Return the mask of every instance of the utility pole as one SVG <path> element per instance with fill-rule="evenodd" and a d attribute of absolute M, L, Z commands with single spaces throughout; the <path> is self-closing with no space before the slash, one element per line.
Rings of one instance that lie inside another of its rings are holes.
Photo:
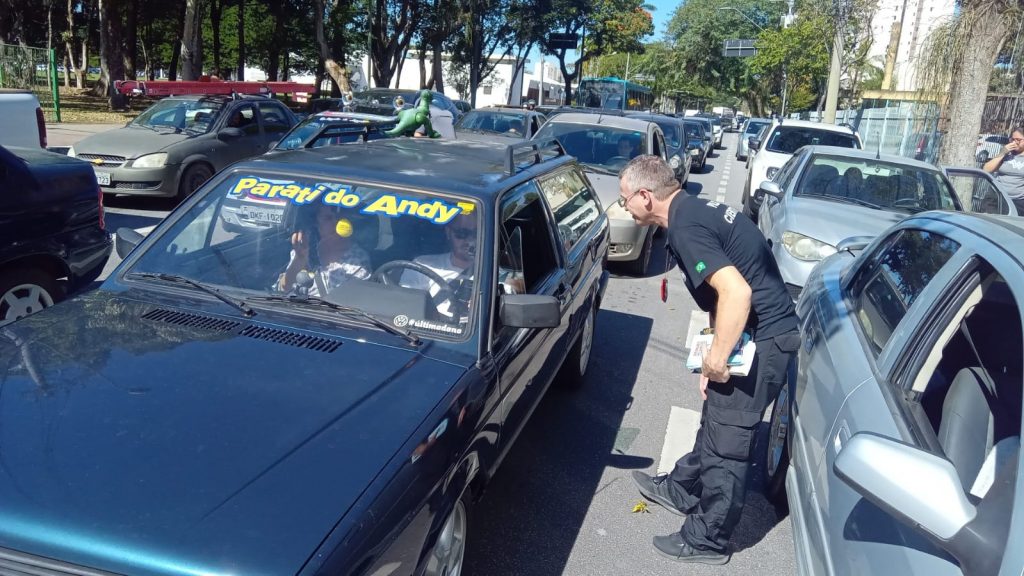
<path fill-rule="evenodd" d="M 787 68 L 784 60 L 782 70 L 782 78 L 783 82 L 782 91 L 782 98 L 780 114 L 780 118 L 784 118 L 786 112 L 788 97 L 788 85 Z M 782 28 L 784 29 L 791 25 L 795 17 L 793 13 L 795 0 L 788 0 L 788 13 L 782 17 Z"/>
<path fill-rule="evenodd" d="M 833 5 L 835 12 L 835 28 L 830 68 L 827 87 L 824 117 L 824 123 L 835 123 L 838 102 L 838 98 L 841 70 L 841 58 L 843 47 L 842 31 L 845 24 L 845 11 L 841 3 L 846 0 L 833 0 Z"/>

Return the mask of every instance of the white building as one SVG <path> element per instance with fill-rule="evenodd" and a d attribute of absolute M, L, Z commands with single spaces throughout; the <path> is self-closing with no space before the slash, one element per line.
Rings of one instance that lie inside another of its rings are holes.
<path fill-rule="evenodd" d="M 879 0 L 876 13 L 872 21 L 873 40 L 869 57 L 878 62 L 884 64 L 893 26 L 896 22 L 902 22 L 901 31 L 894 69 L 895 82 L 889 89 L 907 91 L 916 91 L 919 87 L 917 79 L 917 63 L 930 33 L 939 25 L 954 15 L 955 5 L 954 0 Z"/>

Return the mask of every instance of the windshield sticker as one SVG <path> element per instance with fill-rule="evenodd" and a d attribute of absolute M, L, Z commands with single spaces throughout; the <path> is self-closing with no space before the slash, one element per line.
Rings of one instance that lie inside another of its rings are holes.
<path fill-rule="evenodd" d="M 343 218 L 338 220 L 335 229 L 335 231 L 338 236 L 346 238 L 352 236 L 353 232 L 353 227 L 350 221 Z"/>
<path fill-rule="evenodd" d="M 238 183 L 229 191 L 229 197 L 239 198 L 245 195 L 269 199 L 279 197 L 290 199 L 295 205 L 303 205 L 311 203 L 321 196 L 325 191 L 330 189 L 330 185 L 319 183 L 312 187 L 308 186 L 300 186 L 293 182 L 285 182 L 265 180 L 257 177 L 240 178 Z"/>
<path fill-rule="evenodd" d="M 415 216 L 429 221 L 438 225 L 445 225 L 464 210 L 460 205 L 452 205 L 437 199 L 424 199 L 404 198 L 397 195 L 387 194 L 381 196 L 360 211 L 365 214 L 384 214 L 394 218 L 403 215 Z"/>
<path fill-rule="evenodd" d="M 413 319 L 403 314 L 404 315 L 398 315 L 393 318 L 393 325 L 400 328 L 410 327 L 453 335 L 461 335 L 463 332 L 463 328 L 458 326 L 451 326 L 446 324 L 438 323 L 422 320 Z"/>

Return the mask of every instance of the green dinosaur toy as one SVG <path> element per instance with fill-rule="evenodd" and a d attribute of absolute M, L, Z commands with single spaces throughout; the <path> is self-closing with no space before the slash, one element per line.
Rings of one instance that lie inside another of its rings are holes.
<path fill-rule="evenodd" d="M 440 138 L 441 134 L 433 129 L 430 119 L 430 111 L 429 107 L 432 100 L 432 93 L 428 90 L 423 90 L 420 94 L 418 105 L 414 108 L 402 110 L 398 112 L 398 116 L 399 120 L 395 128 L 384 133 L 393 136 L 402 135 L 409 136 L 413 136 L 419 127 L 423 126 L 425 134 L 432 138 Z"/>

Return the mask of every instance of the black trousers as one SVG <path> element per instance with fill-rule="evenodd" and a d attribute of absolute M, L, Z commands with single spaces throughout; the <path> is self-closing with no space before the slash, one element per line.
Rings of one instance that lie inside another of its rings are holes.
<path fill-rule="evenodd" d="M 693 450 L 678 460 L 669 478 L 673 498 L 688 515 L 681 529 L 683 539 L 696 549 L 726 552 L 731 535 L 740 518 L 745 500 L 746 484 L 756 429 L 768 404 L 773 401 L 786 380 L 788 366 L 800 344 L 799 332 L 795 331 L 757 342 L 755 358 L 749 374 L 744 377 L 731 376 L 727 383 L 709 382 L 700 425 Z"/>

